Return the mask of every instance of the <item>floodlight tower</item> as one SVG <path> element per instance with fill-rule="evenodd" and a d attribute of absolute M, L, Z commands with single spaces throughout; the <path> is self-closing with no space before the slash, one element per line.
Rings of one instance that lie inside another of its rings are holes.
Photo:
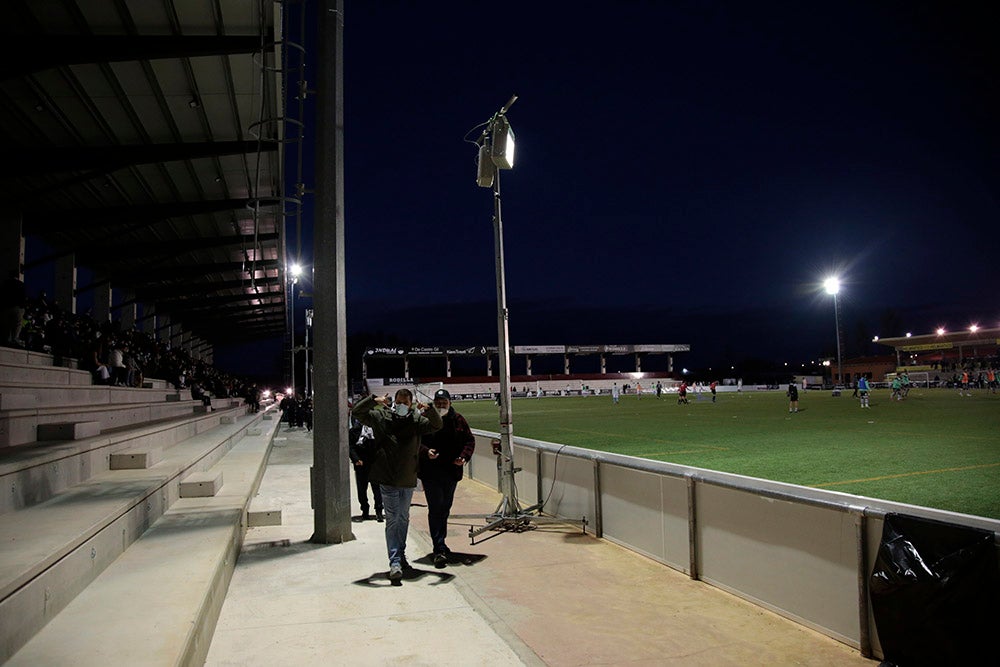
<path fill-rule="evenodd" d="M 837 375 L 838 383 L 843 384 L 840 335 L 839 322 L 839 312 L 837 296 L 840 290 L 840 281 L 838 277 L 829 277 L 824 282 L 824 287 L 827 293 L 833 296 L 834 302 L 836 334 L 837 356 Z"/>
<path fill-rule="evenodd" d="M 489 530 L 524 530 L 530 527 L 530 523 L 581 523 L 585 530 L 586 519 L 574 520 L 557 519 L 531 514 L 542 510 L 542 499 L 532 507 L 522 508 L 517 498 L 514 474 L 520 470 L 514 467 L 512 442 L 513 432 L 510 381 L 510 351 L 505 276 L 500 187 L 500 170 L 512 169 L 514 164 L 514 133 L 505 115 L 517 99 L 516 93 L 506 104 L 483 125 L 484 129 L 478 141 L 477 184 L 481 187 L 492 187 L 494 207 L 493 217 L 497 300 L 497 316 L 500 387 L 499 401 L 500 415 L 499 489 L 503 497 L 493 514 L 486 515 L 487 525 L 469 530 L 470 539 Z"/>
<path fill-rule="evenodd" d="M 290 323 L 291 341 L 290 350 L 291 372 L 291 385 L 294 391 L 296 387 L 295 376 L 295 367 L 296 363 L 295 354 L 295 286 L 299 277 L 302 273 L 302 267 L 298 263 L 294 263 L 288 268 L 290 299 Z"/>

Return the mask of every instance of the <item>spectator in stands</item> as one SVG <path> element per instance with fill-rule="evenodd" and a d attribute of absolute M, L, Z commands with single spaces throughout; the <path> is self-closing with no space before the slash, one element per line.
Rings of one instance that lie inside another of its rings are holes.
<path fill-rule="evenodd" d="M 125 386 L 127 381 L 127 370 L 124 364 L 124 353 L 121 346 L 118 341 L 113 340 L 110 344 L 110 348 L 107 359 L 107 364 L 111 373 L 111 382 L 112 386 Z"/>
<path fill-rule="evenodd" d="M 376 445 L 372 428 L 358 422 L 349 430 L 349 456 L 354 468 L 358 499 L 360 503 L 362 514 L 352 520 L 360 522 L 372 519 L 367 490 L 371 486 L 374 500 L 375 518 L 378 522 L 384 522 L 382 494 L 378 483 L 369 481 L 369 474 Z"/>
<path fill-rule="evenodd" d="M 247 390 L 245 397 L 250 411 L 255 414 L 259 412 L 260 406 L 260 392 L 255 382 Z"/>
<path fill-rule="evenodd" d="M 377 447 L 370 472 L 370 480 L 380 483 L 386 519 L 385 534 L 390 567 L 389 580 L 399 582 L 409 565 L 405 557 L 405 552 L 409 521 L 409 510 L 417 478 L 419 453 L 422 436 L 442 428 L 442 418 L 436 410 L 421 403 L 413 404 L 413 393 L 406 389 L 400 389 L 396 393 L 392 411 L 387 407 L 388 397 L 368 396 L 355 406 L 352 413 L 359 422 L 372 428 Z"/>
<path fill-rule="evenodd" d="M 211 405 L 211 395 L 203 389 L 203 388 L 196 380 L 192 380 L 190 387 L 191 397 L 196 400 L 201 400 L 203 405 L 211 410 L 214 410 Z"/>
<path fill-rule="evenodd" d="M 0 338 L 5 346 L 23 347 L 20 337 L 23 324 L 27 299 L 25 285 L 20 279 L 20 273 L 16 270 L 12 270 L 0 291 Z"/>
<path fill-rule="evenodd" d="M 433 563 L 440 568 L 446 565 L 450 551 L 446 543 L 447 525 L 458 481 L 462 479 L 464 466 L 474 453 L 475 439 L 465 418 L 455 410 L 451 403 L 450 393 L 445 388 L 435 391 L 433 407 L 442 420 L 442 429 L 423 435 L 420 452 L 419 477 L 422 481 L 427 502 L 429 529 L 433 545 Z"/>

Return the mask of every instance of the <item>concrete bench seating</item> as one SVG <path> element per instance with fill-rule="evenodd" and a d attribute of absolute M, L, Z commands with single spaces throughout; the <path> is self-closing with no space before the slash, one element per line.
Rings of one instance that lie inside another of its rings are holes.
<path fill-rule="evenodd" d="M 137 403 L 166 402 L 167 396 L 178 395 L 174 389 L 155 389 L 116 387 L 96 385 L 67 385 L 55 386 L 48 384 L 27 383 L 13 384 L 0 380 L 0 411 L 12 409 L 97 405 L 118 405 L 126 403 Z M 18 404 L 8 404 L 11 399 L 16 400 Z M 191 392 L 186 392 L 189 399 Z"/>
<path fill-rule="evenodd" d="M 109 470 L 111 455 L 115 453 L 159 450 L 166 451 L 175 445 L 219 426 L 223 417 L 232 417 L 232 422 L 225 428 L 246 428 L 242 419 L 246 408 L 234 408 L 229 410 L 196 415 L 190 409 L 182 415 L 105 431 L 98 435 L 86 439 L 36 443 L 0 449 L 0 515 L 46 501 L 55 495 L 98 474 Z"/>
<path fill-rule="evenodd" d="M 4 362 L 0 364 L 0 381 L 6 385 L 40 384 L 58 386 L 72 385 L 79 386 L 89 386 L 93 384 L 92 374 L 88 371 L 72 368 L 40 365 L 34 364 L 24 364 Z"/>
<path fill-rule="evenodd" d="M 101 431 L 150 422 L 166 418 L 193 414 L 195 406 L 200 406 L 201 402 L 188 399 L 171 402 L 160 400 L 150 402 L 53 407 L 26 409 L 0 410 L 0 449 L 38 441 L 37 430 L 40 425 L 63 422 L 99 421 Z"/>
<path fill-rule="evenodd" d="M 204 655 L 245 528 L 247 506 L 261 479 L 273 432 L 248 438 L 249 427 L 260 422 L 257 415 L 245 415 L 232 425 L 221 425 L 217 416 L 188 416 L 187 422 L 211 421 L 215 422 L 163 449 L 162 460 L 146 469 L 102 471 L 31 506 L 0 514 L 0 608 L 0 664 L 24 646 L 9 664 L 194 664 L 180 657 L 190 650 Z M 213 497 L 180 499 L 181 482 L 194 474 L 205 472 L 226 480 Z M 170 660 L 152 644 L 172 641 Z M 214 612 L 211 623 L 199 622 L 206 612 Z M 209 637 L 190 638 L 205 630 Z M 71 635 L 62 634 L 68 622 Z"/>
<path fill-rule="evenodd" d="M 22 349 L 5 347 L 0 347 L 0 365 L 7 364 L 37 365 L 44 366 L 61 366 L 69 368 L 79 368 L 79 360 L 69 357 L 56 357 L 47 353 L 34 352 Z"/>

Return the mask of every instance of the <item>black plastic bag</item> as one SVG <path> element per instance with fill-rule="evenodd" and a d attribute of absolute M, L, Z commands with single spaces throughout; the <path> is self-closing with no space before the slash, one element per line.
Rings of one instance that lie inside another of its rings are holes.
<path fill-rule="evenodd" d="M 996 634 L 1000 628 L 1000 571 L 993 532 L 899 514 L 888 514 L 885 518 L 882 539 L 870 581 L 870 595 L 876 626 L 886 662 L 902 666 L 979 664 L 984 657 L 996 654 Z"/>

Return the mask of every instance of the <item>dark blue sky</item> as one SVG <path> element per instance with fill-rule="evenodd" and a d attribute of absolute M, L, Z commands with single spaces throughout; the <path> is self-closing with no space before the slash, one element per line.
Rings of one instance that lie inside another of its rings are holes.
<path fill-rule="evenodd" d="M 475 184 L 475 148 L 462 137 L 517 92 L 519 99 L 508 115 L 517 135 L 517 165 L 501 175 L 512 343 L 691 343 L 693 365 L 752 355 L 797 362 L 833 350 L 833 305 L 816 291 L 819 278 L 838 270 L 847 282 L 840 299 L 848 354 L 860 354 L 863 337 L 929 330 L 935 326 L 1000 325 L 997 223 L 998 131 L 996 11 L 963 3 L 841 1 L 825 3 L 665 2 L 345 3 L 345 128 L 348 327 L 351 332 L 380 332 L 423 344 L 495 342 L 492 196 Z"/>

